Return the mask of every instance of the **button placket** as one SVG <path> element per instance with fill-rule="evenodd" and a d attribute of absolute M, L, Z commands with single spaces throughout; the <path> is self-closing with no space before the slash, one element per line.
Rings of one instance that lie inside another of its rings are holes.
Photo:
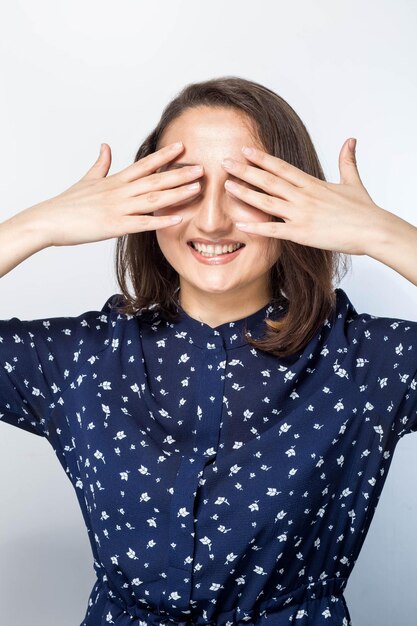
<path fill-rule="evenodd" d="M 207 340 L 207 349 L 202 352 L 201 370 L 202 374 L 197 395 L 198 408 L 193 427 L 195 431 L 195 448 L 197 452 L 193 457 L 182 456 L 179 465 L 174 485 L 169 526 L 169 553 L 167 579 L 170 583 L 164 594 L 162 601 L 167 610 L 175 609 L 184 611 L 189 608 L 192 591 L 192 572 L 194 563 L 195 541 L 195 504 L 200 479 L 206 465 L 214 459 L 217 452 L 222 414 L 224 383 L 224 372 L 227 354 L 222 336 L 213 330 L 213 336 Z"/>

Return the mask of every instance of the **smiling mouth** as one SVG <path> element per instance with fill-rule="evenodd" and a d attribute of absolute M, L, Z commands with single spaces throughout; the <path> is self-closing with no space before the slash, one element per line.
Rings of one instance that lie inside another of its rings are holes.
<path fill-rule="evenodd" d="M 186 243 L 188 245 L 205 257 L 209 257 L 220 256 L 230 254 L 241 248 L 245 247 L 245 244 L 241 243 L 225 245 L 208 245 L 197 243 L 191 241 Z"/>

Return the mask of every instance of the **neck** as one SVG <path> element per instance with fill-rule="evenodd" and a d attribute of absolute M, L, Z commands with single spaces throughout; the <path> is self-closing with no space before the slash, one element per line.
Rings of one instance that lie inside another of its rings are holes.
<path fill-rule="evenodd" d="M 271 299 L 271 294 L 266 290 L 261 292 L 258 290 L 251 293 L 246 290 L 245 293 L 230 292 L 219 294 L 199 293 L 191 292 L 182 288 L 177 293 L 177 298 L 180 305 L 185 312 L 191 317 L 208 325 L 213 328 L 222 324 L 244 318 L 254 313 L 269 303 Z"/>

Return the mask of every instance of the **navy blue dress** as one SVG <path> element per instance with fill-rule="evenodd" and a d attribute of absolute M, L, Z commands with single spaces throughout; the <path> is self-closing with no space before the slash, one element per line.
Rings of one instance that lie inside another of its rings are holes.
<path fill-rule="evenodd" d="M 89 536 L 97 578 L 81 626 L 155 626 L 185 624 L 280 626 L 349 626 L 351 621 L 343 592 L 368 531 L 399 438 L 417 430 L 417 322 L 358 314 L 343 289 L 337 288 L 337 308 L 302 351 L 282 359 L 249 347 L 244 338 L 245 328 L 255 337 L 261 336 L 266 315 L 278 320 L 285 310 L 270 303 L 248 317 L 213 328 L 190 317 L 181 307 L 179 323 L 163 322 L 155 306 L 131 316 L 118 314 L 113 307 L 122 296 L 112 295 L 100 310 L 86 312 L 78 316 L 24 321 L 16 317 L 0 322 L 0 420 L 47 438 L 75 490 Z"/>

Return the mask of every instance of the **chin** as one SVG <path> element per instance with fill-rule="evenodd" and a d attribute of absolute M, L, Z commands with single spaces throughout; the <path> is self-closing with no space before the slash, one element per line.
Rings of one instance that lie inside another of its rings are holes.
<path fill-rule="evenodd" d="M 233 286 L 227 285 L 228 286 L 222 285 L 216 285 L 210 284 L 206 282 L 207 283 L 191 283 L 194 287 L 204 292 L 216 294 L 226 293 L 233 289 Z"/>
<path fill-rule="evenodd" d="M 227 295 L 243 286 L 239 284 L 230 285 L 226 286 L 215 286 L 204 284 L 196 285 L 196 288 L 200 291 L 214 296 L 217 295 Z"/>

